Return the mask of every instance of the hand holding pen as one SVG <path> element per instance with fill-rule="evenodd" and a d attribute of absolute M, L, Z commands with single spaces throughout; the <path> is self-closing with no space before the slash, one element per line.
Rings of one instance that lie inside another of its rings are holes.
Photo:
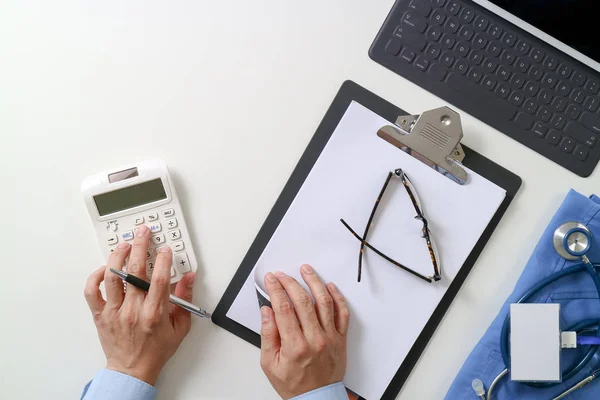
<path fill-rule="evenodd" d="M 110 256 L 107 265 L 94 272 L 88 279 L 85 290 L 85 296 L 94 318 L 101 344 L 107 359 L 106 368 L 132 376 L 153 385 L 165 364 L 175 352 L 191 328 L 191 313 L 176 305 L 170 310 L 171 293 L 170 274 L 172 259 L 171 249 L 166 246 L 160 249 L 157 255 L 154 271 L 147 293 L 143 290 L 131 285 L 124 291 L 122 278 L 109 271 L 113 269 L 119 271 L 129 255 L 129 260 L 127 268 L 128 273 L 147 282 L 146 269 L 146 253 L 150 238 L 150 231 L 145 225 L 138 229 L 132 247 L 127 243 L 121 243 Z M 195 273 L 185 274 L 175 287 L 175 296 L 191 305 Z M 100 284 L 105 281 L 106 299 L 100 293 Z"/>

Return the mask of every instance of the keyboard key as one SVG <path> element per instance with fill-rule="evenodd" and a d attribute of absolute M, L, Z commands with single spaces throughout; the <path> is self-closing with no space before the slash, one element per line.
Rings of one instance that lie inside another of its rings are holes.
<path fill-rule="evenodd" d="M 524 89 L 527 95 L 534 97 L 538 92 L 540 87 L 539 86 L 539 85 L 533 82 L 527 82 Z"/>
<path fill-rule="evenodd" d="M 464 26 L 460 29 L 459 34 L 460 38 L 465 40 L 470 41 L 472 38 L 474 34 L 474 29 L 469 26 Z"/>
<path fill-rule="evenodd" d="M 478 16 L 475 22 L 475 25 L 479 30 L 484 31 L 485 31 L 489 24 L 489 20 L 483 17 L 479 16 Z"/>
<path fill-rule="evenodd" d="M 599 86 L 597 82 L 591 79 L 586 82 L 585 87 L 586 91 L 591 95 L 595 94 L 598 92 Z"/>
<path fill-rule="evenodd" d="M 556 110 L 561 112 L 564 111 L 567 105 L 567 101 L 563 99 L 564 98 L 556 97 L 552 103 L 552 107 Z"/>
<path fill-rule="evenodd" d="M 424 18 L 417 16 L 410 12 L 407 12 L 402 19 L 401 23 L 405 26 L 409 27 L 415 30 L 420 33 L 424 33 L 428 25 L 426 20 Z"/>
<path fill-rule="evenodd" d="M 571 86 L 569 82 L 562 81 L 558 83 L 558 84 L 556 87 L 556 91 L 557 91 L 559 95 L 567 97 L 571 90 Z"/>
<path fill-rule="evenodd" d="M 475 13 L 471 10 L 466 8 L 461 12 L 460 17 L 460 21 L 465 24 L 469 24 L 474 19 Z"/>
<path fill-rule="evenodd" d="M 540 108 L 537 113 L 538 117 L 543 120 L 541 121 L 547 122 L 549 121 L 551 117 L 551 113 L 548 109 L 544 107 L 540 107 Z"/>
<path fill-rule="evenodd" d="M 447 73 L 447 70 L 442 65 L 435 63 L 433 63 L 429 71 L 429 76 L 433 79 L 438 81 L 442 81 L 445 77 Z"/>
<path fill-rule="evenodd" d="M 577 119 L 579 116 L 581 112 L 581 110 L 576 106 L 572 104 L 567 107 L 566 112 L 567 116 L 568 116 L 573 119 Z"/>
<path fill-rule="evenodd" d="M 446 66 L 447 67 L 451 67 L 453 64 L 455 59 L 453 55 L 449 53 L 445 52 L 446 53 L 443 53 L 441 58 L 442 64 Z"/>
<path fill-rule="evenodd" d="M 447 0 L 431 0 L 431 4 L 435 7 L 439 7 L 437 8 L 443 7 L 446 1 Z"/>
<path fill-rule="evenodd" d="M 553 96 L 551 91 L 547 89 L 542 89 L 539 95 L 540 96 L 538 96 L 542 103 L 547 104 L 549 104 L 552 100 Z"/>
<path fill-rule="evenodd" d="M 448 49 L 452 49 L 453 48 L 456 41 L 454 37 L 448 34 L 444 34 L 441 40 L 441 42 L 442 46 Z"/>
<path fill-rule="evenodd" d="M 558 64 L 558 62 L 555 58 L 551 56 L 547 56 L 545 60 L 544 61 L 544 67 L 551 71 L 553 71 L 557 68 Z"/>
<path fill-rule="evenodd" d="M 385 51 L 390 54 L 394 56 L 396 56 L 399 54 L 402 47 L 402 42 L 401 44 L 400 40 L 395 39 L 391 39 L 393 40 L 389 40 L 385 48 Z"/>
<path fill-rule="evenodd" d="M 458 21 L 456 18 L 450 17 L 446 22 L 444 26 L 444 31 L 448 33 L 455 34 L 458 30 L 460 26 Z"/>
<path fill-rule="evenodd" d="M 427 49 L 426 52 L 427 55 L 434 60 L 437 59 L 441 52 L 441 47 L 436 44 L 430 44 Z"/>
<path fill-rule="evenodd" d="M 468 70 L 468 64 L 466 60 L 464 59 L 459 59 L 456 64 L 455 67 L 455 68 L 460 74 L 464 75 Z"/>
<path fill-rule="evenodd" d="M 480 65 L 483 60 L 483 54 L 481 51 L 473 50 L 470 55 L 469 57 L 469 61 L 470 59 L 472 65 Z"/>
<path fill-rule="evenodd" d="M 532 127 L 534 120 L 531 116 L 528 115 L 523 113 L 519 113 L 515 119 L 515 121 L 521 128 L 525 130 L 529 130 Z"/>
<path fill-rule="evenodd" d="M 542 86 L 551 89 L 556 85 L 558 80 L 558 76 L 556 74 L 552 73 L 546 73 L 544 77 L 541 82 L 542 82 Z"/>
<path fill-rule="evenodd" d="M 568 65 L 562 64 L 558 69 L 558 73 L 563 79 L 567 79 L 571 76 L 572 70 Z"/>
<path fill-rule="evenodd" d="M 401 59 L 409 63 L 411 63 L 414 59 L 416 55 L 415 51 L 411 50 L 413 49 L 405 48 L 402 52 L 400 56 Z"/>
<path fill-rule="evenodd" d="M 483 67 L 486 72 L 493 73 L 495 70 L 497 66 L 497 63 L 493 60 L 495 59 L 487 58 L 483 64 Z"/>
<path fill-rule="evenodd" d="M 507 46 L 510 47 L 512 47 L 516 42 L 516 36 L 508 32 L 506 32 L 503 37 L 502 39 L 502 43 Z"/>
<path fill-rule="evenodd" d="M 501 57 L 503 64 L 508 65 L 512 65 L 516 58 L 516 55 L 510 50 L 504 50 Z"/>
<path fill-rule="evenodd" d="M 425 57 L 421 55 L 419 56 L 418 56 L 415 62 L 415 66 L 417 66 L 417 68 L 423 71 L 427 70 L 430 64 L 430 61 L 425 58 Z"/>
<path fill-rule="evenodd" d="M 466 57 L 470 49 L 470 48 L 467 42 L 462 41 L 460 42 L 459 42 L 455 50 L 457 54 L 463 57 Z"/>
<path fill-rule="evenodd" d="M 414 33 L 410 33 L 402 36 L 402 42 L 410 47 L 411 47 L 417 51 L 422 51 L 425 47 L 427 42 L 424 36 L 419 34 Z"/>
<path fill-rule="evenodd" d="M 543 70 L 537 66 L 535 65 L 533 65 L 529 71 L 528 73 L 529 77 L 538 81 L 542 78 L 543 74 Z"/>
<path fill-rule="evenodd" d="M 483 80 L 483 84 L 486 89 L 491 91 L 492 90 L 493 90 L 496 85 L 497 82 L 492 78 L 489 76 L 485 76 Z"/>
<path fill-rule="evenodd" d="M 502 28 L 497 25 L 493 24 L 490 27 L 489 32 L 492 37 L 496 39 L 498 39 L 501 37 L 503 30 Z"/>
<path fill-rule="evenodd" d="M 575 141 L 569 138 L 564 138 L 560 144 L 560 150 L 566 153 L 572 153 L 574 149 L 576 144 Z"/>
<path fill-rule="evenodd" d="M 409 5 L 409 10 L 414 11 L 415 11 L 424 17 L 427 17 L 430 13 L 432 9 L 430 5 L 423 2 L 424 1 L 418 0 L 412 0 L 410 4 Z"/>
<path fill-rule="evenodd" d="M 442 34 L 442 28 L 434 25 L 429 28 L 427 32 L 427 38 L 428 38 L 433 41 L 438 41 Z"/>
<path fill-rule="evenodd" d="M 535 61 L 539 63 L 542 62 L 543 58 L 545 54 L 544 51 L 540 50 L 534 47 L 531 53 L 531 58 Z"/>
<path fill-rule="evenodd" d="M 445 20 L 446 16 L 443 12 L 439 10 L 435 10 L 432 14 L 430 18 L 430 21 L 432 25 L 434 25 L 438 26 L 442 25 Z"/>
<path fill-rule="evenodd" d="M 453 15 L 457 15 L 459 12 L 461 8 L 460 3 L 459 3 L 456 1 L 451 1 L 447 4 L 446 9 L 449 13 Z"/>
<path fill-rule="evenodd" d="M 487 50 L 489 54 L 495 57 L 498 57 L 500 54 L 502 49 L 501 46 L 500 46 L 494 42 L 490 42 L 490 43 Z"/>
<path fill-rule="evenodd" d="M 581 161 L 585 161 L 587 159 L 589 152 L 589 150 L 583 146 L 582 145 L 578 145 L 575 150 L 574 152 L 574 156 L 579 160 Z"/>
<path fill-rule="evenodd" d="M 555 146 L 559 144 L 562 137 L 561 136 L 559 132 L 555 130 L 551 130 L 546 139 L 548 143 Z"/>
<path fill-rule="evenodd" d="M 566 125 L 565 132 L 570 136 L 590 147 L 594 146 L 596 142 L 598 137 L 595 133 L 583 126 L 576 122 L 572 121 Z"/>
<path fill-rule="evenodd" d="M 525 80 L 525 78 L 523 75 L 517 74 L 513 74 L 510 80 L 510 83 L 513 88 L 518 89 L 522 88 L 524 84 Z"/>
<path fill-rule="evenodd" d="M 524 97 L 523 93 L 519 91 L 514 91 L 509 98 L 509 102 L 514 105 L 516 106 L 520 106 L 523 102 L 524 101 Z"/>
<path fill-rule="evenodd" d="M 578 86 L 582 86 L 586 79 L 585 79 L 584 75 L 578 72 L 575 72 L 571 78 L 572 81 Z"/>
<path fill-rule="evenodd" d="M 586 100 L 584 104 L 584 108 L 589 111 L 594 112 L 598 109 L 599 101 L 598 97 L 594 96 L 589 96 Z"/>
<path fill-rule="evenodd" d="M 582 104 L 586 96 L 583 90 L 578 89 L 574 89 L 570 97 L 574 102 L 578 104 Z"/>
<path fill-rule="evenodd" d="M 485 35 L 481 33 L 478 33 L 475 37 L 473 41 L 474 43 L 474 47 L 476 47 L 480 49 L 484 49 L 486 47 L 487 43 L 487 39 Z"/>
<path fill-rule="evenodd" d="M 509 79 L 511 74 L 504 66 L 500 66 L 498 70 L 497 75 L 501 77 L 505 81 Z"/>
<path fill-rule="evenodd" d="M 523 55 L 527 55 L 529 52 L 531 48 L 531 45 L 528 43 L 522 40 L 520 40 L 516 47 L 517 51 L 521 54 Z"/>
<path fill-rule="evenodd" d="M 581 119 L 581 123 L 586 127 L 596 133 L 600 133 L 600 118 L 599 118 L 595 115 L 585 112 L 587 113 L 584 113 Z"/>
<path fill-rule="evenodd" d="M 551 125 L 555 128 L 559 130 L 562 130 L 564 127 L 566 122 L 566 118 L 564 116 L 557 114 L 555 114 L 551 121 Z"/>
<path fill-rule="evenodd" d="M 497 87 L 496 89 L 496 93 L 501 97 L 505 99 L 509 96 L 510 92 L 510 88 L 506 85 L 504 83 L 500 83 Z"/>
<path fill-rule="evenodd" d="M 459 74 L 451 73 L 447 79 L 448 86 L 453 90 L 461 94 L 461 102 L 457 105 L 462 108 L 471 107 L 479 107 L 482 113 L 487 115 L 506 120 L 510 120 L 515 116 L 517 109 L 510 105 L 506 101 L 498 99 L 495 95 L 481 90 L 481 86 L 472 84 L 472 83 Z M 481 109 L 480 104 L 486 104 L 485 108 Z M 473 96 L 472 93 L 478 93 L 478 96 Z"/>
<path fill-rule="evenodd" d="M 522 58 L 520 58 L 517 60 L 515 65 L 518 70 L 523 73 L 527 72 L 528 68 L 529 68 L 530 64 Z"/>
<path fill-rule="evenodd" d="M 537 109 L 537 105 L 536 102 L 531 99 L 528 99 L 524 102 L 523 107 L 527 113 L 528 112 L 529 114 L 533 114 L 535 113 Z"/>
<path fill-rule="evenodd" d="M 537 122 L 534 124 L 533 131 L 537 136 L 544 138 L 542 137 L 545 137 L 548 132 L 548 128 L 546 126 L 539 122 Z"/>
<path fill-rule="evenodd" d="M 481 80 L 483 74 L 481 70 L 479 68 L 473 67 L 469 73 L 468 72 L 468 77 L 472 82 L 477 83 Z"/>

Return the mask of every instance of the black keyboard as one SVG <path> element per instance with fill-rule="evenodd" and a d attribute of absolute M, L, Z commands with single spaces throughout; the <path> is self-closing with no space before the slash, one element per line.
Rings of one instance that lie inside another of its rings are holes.
<path fill-rule="evenodd" d="M 471 1 L 427 0 L 397 0 L 368 53 L 373 60 L 465 111 L 576 174 L 587 177 L 591 174 L 600 158 L 600 116 L 598 112 L 600 104 L 600 73 L 583 64 Z"/>

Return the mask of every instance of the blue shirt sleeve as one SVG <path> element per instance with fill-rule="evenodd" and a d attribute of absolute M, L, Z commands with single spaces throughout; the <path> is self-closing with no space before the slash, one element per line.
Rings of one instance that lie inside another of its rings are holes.
<path fill-rule="evenodd" d="M 342 382 L 323 387 L 290 399 L 291 400 L 348 400 L 348 396 L 345 388 Z"/>
<path fill-rule="evenodd" d="M 154 400 L 158 391 L 152 386 L 142 381 L 130 376 L 111 370 L 103 369 L 97 373 L 93 380 L 85 386 L 81 400 Z"/>

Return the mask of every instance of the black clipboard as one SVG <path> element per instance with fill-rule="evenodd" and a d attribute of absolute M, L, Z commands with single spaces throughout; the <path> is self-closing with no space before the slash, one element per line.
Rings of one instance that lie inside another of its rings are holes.
<path fill-rule="evenodd" d="M 260 336 L 251 330 L 225 316 L 255 265 L 303 184 L 308 175 L 350 104 L 355 101 L 389 121 L 395 121 L 398 116 L 409 114 L 352 81 L 344 82 L 269 214 L 211 317 L 214 323 L 256 346 L 260 348 Z M 383 394 L 382 399 L 395 399 L 426 346 L 495 229 L 521 186 L 522 181 L 520 177 L 463 145 L 465 156 L 463 164 L 483 177 L 506 190 L 505 198 L 448 289 Z"/>

